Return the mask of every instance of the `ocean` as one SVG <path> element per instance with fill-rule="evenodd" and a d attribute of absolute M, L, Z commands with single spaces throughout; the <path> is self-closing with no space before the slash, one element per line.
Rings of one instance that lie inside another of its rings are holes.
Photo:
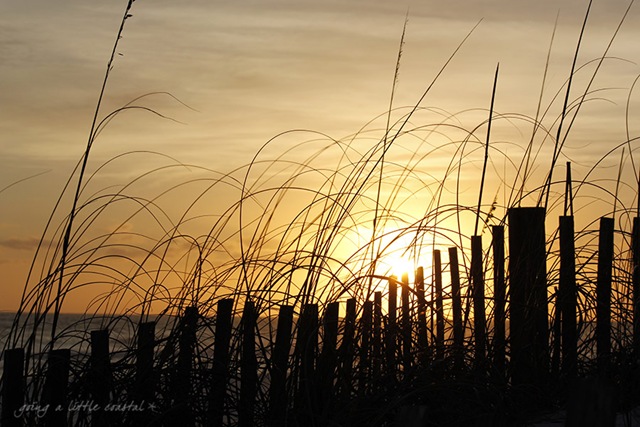
<path fill-rule="evenodd" d="M 72 355 L 87 356 L 90 352 L 90 340 L 92 331 L 103 329 L 109 329 L 109 344 L 112 361 L 116 361 L 127 353 L 129 349 L 135 348 L 135 333 L 141 320 L 140 316 L 103 316 L 80 314 L 60 314 L 56 329 L 56 339 L 55 348 L 71 349 Z M 6 349 L 25 347 L 30 336 L 34 336 L 32 348 L 33 357 L 38 358 L 50 350 L 53 315 L 48 315 L 44 320 L 40 319 L 38 327 L 34 329 L 34 316 L 23 315 L 19 320 L 20 328 L 11 337 L 11 342 L 9 342 L 11 330 L 16 318 L 16 312 L 0 312 L 0 348 L 2 352 L 0 359 L 0 375 L 3 371 L 4 363 L 4 353 Z M 149 321 L 156 321 L 156 339 L 161 339 L 169 334 L 177 322 L 178 318 L 171 316 L 163 316 L 156 319 L 156 316 L 150 316 Z"/>

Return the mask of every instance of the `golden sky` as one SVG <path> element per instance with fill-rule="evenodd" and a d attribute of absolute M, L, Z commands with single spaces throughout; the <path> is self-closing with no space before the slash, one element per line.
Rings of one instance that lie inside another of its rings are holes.
<path fill-rule="evenodd" d="M 135 183 L 131 195 L 157 194 L 173 185 L 203 176 L 197 166 L 211 170 L 205 174 L 227 173 L 250 162 L 261 146 L 279 133 L 295 129 L 312 130 L 342 141 L 382 114 L 370 128 L 372 140 L 378 139 L 386 118 L 404 20 L 409 16 L 394 103 L 396 120 L 414 106 L 462 40 L 477 23 L 482 20 L 420 104 L 427 109 L 412 118 L 412 127 L 444 121 L 448 111 L 466 130 L 479 125 L 478 138 L 485 133 L 495 67 L 501 63 L 494 111 L 515 116 L 502 120 L 493 138 L 501 152 L 492 159 L 485 201 L 509 199 L 507 185 L 494 176 L 505 171 L 504 182 L 514 182 L 514 166 L 520 163 L 533 126 L 516 114 L 535 117 L 556 17 L 557 22 L 542 99 L 542 109 L 551 106 L 543 122 L 554 136 L 575 47 L 588 2 L 584 1 L 453 0 L 444 2 L 367 0 L 291 1 L 136 0 L 127 21 L 99 116 L 103 116 L 141 95 L 158 92 L 171 93 L 148 96 L 136 104 L 153 109 L 171 121 L 146 111 L 130 111 L 116 117 L 98 138 L 89 161 L 89 174 L 117 155 L 136 150 L 160 153 L 130 154 L 100 170 L 85 193 L 86 197 L 114 186 L 124 186 L 146 171 L 182 162 L 193 166 L 171 169 Z M 0 310 L 16 310 L 35 250 L 59 195 L 84 149 L 104 72 L 126 2 L 46 1 L 1 1 L 0 6 L 0 197 L 0 266 L 3 274 Z M 556 178 L 561 179 L 567 159 L 575 163 L 574 179 L 583 180 L 593 166 L 611 150 L 640 134 L 640 95 L 630 89 L 640 72 L 640 9 L 633 7 L 601 66 L 560 159 Z M 621 0 L 594 1 L 577 64 L 586 65 L 576 78 L 571 98 L 578 99 L 585 91 L 600 59 L 629 3 Z M 179 217 L 204 187 L 184 187 L 162 198 L 168 217 Z M 261 154 L 270 159 L 289 152 L 295 145 L 320 136 L 306 132 L 280 137 Z M 477 160 L 459 179 L 463 194 L 470 193 L 469 206 L 476 197 L 482 155 L 478 151 Z M 102 234 L 120 224 L 143 227 L 128 220 L 125 212 L 105 213 L 93 229 Z M 633 207 L 638 196 L 630 157 L 623 171 L 625 207 Z M 622 152 L 618 150 L 599 165 L 594 177 L 615 181 Z M 437 180 L 450 152 L 431 154 L 426 172 Z M 208 195 L 208 203 L 227 206 L 237 196 L 229 187 Z M 62 201 L 45 241 L 47 245 L 71 206 L 68 195 Z M 323 143 L 311 143 L 309 147 L 296 147 L 291 159 L 307 159 Z M 548 169 L 549 147 L 541 147 L 535 171 L 541 174 Z M 82 311 L 88 301 L 82 296 L 67 301 L 68 311 Z M 399 163 L 417 150 L 409 142 L 398 149 Z M 317 160 L 319 168 L 336 165 L 330 152 Z M 41 251 L 36 276 L 40 277 L 47 259 Z M 359 141 L 358 149 L 367 150 L 365 137 Z M 460 136 L 444 135 L 444 139 L 455 140 Z M 410 213 L 419 219 L 422 210 Z"/>

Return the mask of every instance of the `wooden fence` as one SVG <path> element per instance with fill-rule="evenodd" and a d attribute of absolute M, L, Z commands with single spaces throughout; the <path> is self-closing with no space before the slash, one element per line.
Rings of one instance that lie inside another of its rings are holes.
<path fill-rule="evenodd" d="M 91 331 L 91 355 L 81 369 L 71 369 L 73 359 L 69 349 L 50 350 L 42 390 L 27 392 L 24 348 L 5 350 L 2 386 L 2 426 L 23 426 L 35 422 L 50 426 L 83 425 L 279 426 L 292 425 L 393 425 L 410 407 L 424 408 L 430 421 L 448 420 L 447 425 L 494 425 L 508 421 L 493 396 L 514 396 L 516 406 L 530 398 L 531 393 L 543 395 L 551 390 L 568 390 L 577 376 L 611 373 L 620 359 L 612 353 L 630 350 L 635 361 L 640 344 L 639 287 L 640 242 L 638 218 L 634 218 L 632 236 L 632 292 L 629 315 L 632 319 L 631 348 L 612 348 L 611 297 L 614 250 L 614 220 L 601 218 L 597 254 L 595 370 L 589 370 L 590 352 L 580 344 L 578 293 L 573 216 L 559 218 L 559 276 L 556 292 L 549 292 L 544 209 L 520 208 L 509 211 L 509 262 L 506 270 L 504 227 L 492 226 L 491 267 L 483 263 L 483 242 L 481 236 L 472 236 L 469 277 L 461 277 L 457 248 L 448 248 L 450 293 L 445 294 L 441 251 L 434 250 L 432 286 L 426 286 L 423 268 L 417 270 L 414 285 L 406 278 L 389 278 L 386 304 L 383 308 L 383 292 L 375 292 L 372 300 L 329 302 L 324 305 L 280 306 L 277 320 L 262 321 L 252 300 L 219 299 L 214 323 L 212 356 L 206 356 L 197 334 L 202 320 L 196 307 L 186 307 L 175 330 L 161 348 L 153 322 L 138 324 L 136 345 L 130 358 L 134 363 L 114 363 L 109 352 L 109 330 Z M 240 322 L 234 321 L 234 306 L 242 303 Z M 567 422 L 583 423 L 572 409 Z M 487 266 L 493 270 L 492 284 L 485 281 Z M 492 295 L 491 310 L 487 310 L 486 290 Z M 484 408 L 483 392 L 494 408 Z M 528 390 L 518 401 L 517 390 Z M 572 408 L 571 398 L 559 398 Z M 275 325 L 275 339 L 269 329 Z"/>

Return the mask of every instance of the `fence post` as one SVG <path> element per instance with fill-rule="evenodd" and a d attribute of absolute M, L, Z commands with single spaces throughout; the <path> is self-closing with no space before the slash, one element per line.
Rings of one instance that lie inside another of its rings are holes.
<path fill-rule="evenodd" d="M 494 334 L 493 338 L 494 350 L 494 359 L 493 363 L 496 371 L 500 379 L 506 379 L 506 358 L 505 354 L 506 348 L 506 323 L 505 308 L 506 298 L 505 269 L 504 264 L 505 260 L 504 243 L 504 227 L 499 225 L 493 225 L 492 230 L 493 264 L 494 280 Z"/>
<path fill-rule="evenodd" d="M 45 417 L 45 425 L 52 427 L 67 427 L 68 401 L 68 390 L 70 359 L 70 349 L 58 349 L 49 351 L 48 365 L 43 392 L 44 403 L 50 407 Z"/>
<path fill-rule="evenodd" d="M 554 291 L 552 295 L 552 300 L 555 305 L 555 308 L 551 314 L 552 330 L 551 364 L 551 374 L 552 378 L 557 379 L 560 373 L 561 339 L 562 330 L 561 325 L 562 318 L 560 308 L 561 305 L 559 301 L 560 295 L 558 286 L 554 286 Z"/>
<path fill-rule="evenodd" d="M 614 222 L 613 218 L 601 217 L 600 222 L 598 252 L 598 265 L 596 295 L 597 299 L 596 314 L 596 332 L 597 354 L 598 365 L 599 369 L 606 371 L 609 364 L 611 347 L 611 296 L 612 274 L 614 239 Z"/>
<path fill-rule="evenodd" d="M 410 313 L 411 309 L 410 300 L 410 293 L 408 279 L 408 274 L 404 273 L 402 277 L 401 286 L 401 293 L 402 309 L 401 313 L 402 317 L 402 355 L 403 375 L 405 379 L 411 368 L 412 363 L 411 358 L 411 340 L 412 336 L 411 325 L 411 317 Z"/>
<path fill-rule="evenodd" d="M 194 306 L 190 306 L 185 308 L 184 316 L 180 319 L 179 344 L 179 350 L 177 364 L 173 380 L 172 389 L 173 405 L 169 418 L 182 425 L 187 426 L 193 426 L 195 422 L 190 404 L 191 400 L 191 379 L 194 351 L 196 343 L 196 330 L 198 318 L 198 309 Z"/>
<path fill-rule="evenodd" d="M 474 325 L 475 357 L 474 364 L 477 369 L 485 370 L 486 336 L 485 330 L 486 326 L 484 281 L 483 267 L 482 236 L 472 236 L 471 241 L 472 258 L 471 261 L 471 276 L 473 289 Z"/>
<path fill-rule="evenodd" d="M 350 298 L 347 302 L 346 309 L 344 331 L 339 353 L 340 363 L 339 362 L 341 378 L 340 385 L 340 395 L 341 399 L 350 399 L 353 388 L 353 381 L 352 377 L 355 333 L 356 321 L 356 298 Z"/>
<path fill-rule="evenodd" d="M 92 411 L 92 426 L 108 426 L 112 424 L 111 416 L 104 409 L 109 402 L 110 396 L 112 389 L 112 377 L 109 356 L 109 331 L 105 329 L 91 332 L 91 346 L 89 387 L 92 399 L 99 407 L 98 411 Z"/>
<path fill-rule="evenodd" d="M 148 425 L 154 417 L 149 408 L 149 405 L 154 403 L 155 388 L 156 384 L 153 366 L 154 362 L 155 340 L 155 322 L 144 322 L 139 324 L 137 334 L 136 367 L 134 383 L 132 394 L 134 401 L 143 408 L 143 411 L 134 413 L 132 416 L 135 424 L 142 425 Z"/>
<path fill-rule="evenodd" d="M 377 390 L 379 385 L 378 379 L 381 379 L 383 354 L 382 347 L 383 349 L 382 340 L 382 292 L 377 290 L 374 294 L 373 327 L 373 355 L 372 359 L 373 365 L 373 376 L 376 380 L 374 383 L 374 389 Z"/>
<path fill-rule="evenodd" d="M 334 396 L 334 381 L 337 370 L 337 343 L 339 320 L 339 302 L 332 302 L 327 304 L 325 310 L 323 318 L 323 336 L 321 353 L 318 360 L 319 398 L 319 403 L 320 411 L 324 414 L 330 414 Z"/>
<path fill-rule="evenodd" d="M 318 304 L 307 304 L 303 306 L 301 315 L 299 320 L 296 344 L 296 353 L 300 361 L 299 372 L 299 380 L 296 400 L 298 423 L 302 425 L 310 423 L 318 413 L 317 400 L 317 392 L 315 374 L 318 342 Z"/>
<path fill-rule="evenodd" d="M 363 312 L 361 320 L 361 342 L 359 354 L 359 373 L 358 392 L 360 396 L 365 395 L 370 389 L 372 371 L 371 370 L 371 342 L 372 328 L 373 306 L 373 302 L 369 300 L 363 303 Z"/>
<path fill-rule="evenodd" d="M 545 208 L 511 208 L 508 213 L 510 258 L 509 267 L 511 303 L 510 307 L 512 383 L 516 385 L 523 384 L 545 384 L 548 379 L 549 358 L 548 349 L 548 317 L 546 272 L 545 221 Z"/>
<path fill-rule="evenodd" d="M 558 301 L 561 320 L 561 369 L 564 375 L 570 378 L 575 377 L 577 366 L 577 323 L 576 316 L 577 294 L 575 270 L 575 253 L 574 220 L 573 216 L 561 216 L 559 220 L 560 256 L 560 267 L 559 296 Z"/>
<path fill-rule="evenodd" d="M 460 373 L 464 365 L 464 332 L 462 320 L 462 305 L 458 256 L 456 247 L 451 247 L 448 249 L 449 257 L 451 282 L 452 302 L 453 330 L 453 344 L 454 362 L 455 372 Z"/>
<path fill-rule="evenodd" d="M 428 335 L 426 319 L 426 304 L 424 284 L 424 271 L 423 267 L 418 267 L 416 273 L 416 288 L 418 304 L 418 335 L 417 339 L 419 350 L 419 362 L 422 368 L 426 368 L 428 359 L 427 357 L 428 351 Z"/>
<path fill-rule="evenodd" d="M 436 297 L 435 300 L 436 324 L 436 340 L 435 344 L 436 348 L 436 359 L 440 360 L 445 357 L 445 324 L 443 302 L 442 264 L 441 259 L 441 250 L 433 250 L 433 269 L 435 292 Z"/>
<path fill-rule="evenodd" d="M 257 316 L 254 303 L 246 299 L 241 322 L 242 324 L 242 347 L 240 373 L 240 378 L 239 427 L 252 427 L 254 424 L 254 409 L 256 393 L 256 389 L 258 385 L 257 368 L 257 362 L 255 350 L 255 335 Z"/>
<path fill-rule="evenodd" d="M 397 281 L 395 276 L 391 276 L 388 281 L 389 290 L 388 297 L 388 320 L 386 329 L 385 327 L 386 366 L 387 372 L 385 376 L 394 383 L 396 379 L 396 357 L 397 335 L 397 323 L 396 319 L 397 313 Z"/>
<path fill-rule="evenodd" d="M 278 427 L 286 424 L 287 402 L 286 378 L 287 374 L 290 348 L 291 344 L 293 316 L 293 306 L 284 305 L 280 307 L 278 318 L 276 340 L 272 360 L 270 395 L 270 406 L 269 425 L 272 427 Z"/>
<path fill-rule="evenodd" d="M 22 426 L 24 422 L 20 413 L 20 409 L 24 403 L 25 395 L 25 380 L 24 376 L 25 354 L 23 348 L 7 349 L 4 354 L 4 359 L 2 389 L 2 406 L 1 425 L 9 427 L 15 427 Z"/>
<path fill-rule="evenodd" d="M 209 399 L 208 424 L 214 427 L 223 427 L 224 404 L 228 377 L 228 372 L 230 348 L 230 341 L 232 329 L 232 315 L 234 299 L 228 299 L 218 300 L 215 327 L 214 350 L 211 383 L 211 389 Z"/>

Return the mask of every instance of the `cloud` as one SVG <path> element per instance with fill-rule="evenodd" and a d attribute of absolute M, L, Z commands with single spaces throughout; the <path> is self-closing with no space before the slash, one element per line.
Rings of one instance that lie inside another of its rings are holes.
<path fill-rule="evenodd" d="M 35 250 L 40 242 L 40 238 L 30 237 L 25 238 L 14 238 L 0 239 L 0 247 L 16 250 Z"/>

